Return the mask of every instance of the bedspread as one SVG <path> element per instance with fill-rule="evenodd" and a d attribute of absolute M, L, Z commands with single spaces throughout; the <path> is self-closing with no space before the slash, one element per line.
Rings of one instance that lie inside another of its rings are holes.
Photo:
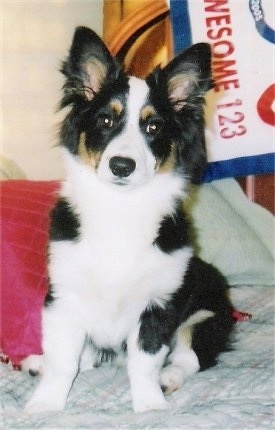
<path fill-rule="evenodd" d="M 274 322 L 274 286 L 238 286 L 231 289 L 233 303 L 238 308 L 252 313 L 253 317 L 251 321 L 236 323 L 233 347 L 232 351 L 222 354 L 218 366 L 190 377 L 180 390 L 167 397 L 171 407 L 166 411 L 155 411 L 137 414 L 132 411 L 129 384 L 125 368 L 109 364 L 82 373 L 77 376 L 69 396 L 66 408 L 63 412 L 46 413 L 29 416 L 22 409 L 37 383 L 37 379 L 23 373 L 12 370 L 10 366 L 2 364 L 0 368 L 1 410 L 0 429 L 33 429 L 37 428 L 52 429 L 132 429 L 189 429 L 264 429 L 275 428 L 274 417 Z"/>

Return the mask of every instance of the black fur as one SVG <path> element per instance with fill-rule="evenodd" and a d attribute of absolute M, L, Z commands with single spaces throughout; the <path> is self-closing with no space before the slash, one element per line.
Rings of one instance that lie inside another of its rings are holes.
<path fill-rule="evenodd" d="M 140 132 L 146 136 L 147 143 L 162 166 L 171 154 L 173 146 L 176 142 L 175 170 L 181 171 L 192 183 L 199 184 L 206 165 L 206 155 L 204 129 L 204 95 L 213 85 L 211 74 L 211 53 L 209 45 L 201 43 L 187 49 L 162 69 L 157 68 L 145 79 L 150 89 L 148 104 L 154 107 L 155 113 L 148 119 L 140 119 Z M 61 142 L 75 155 L 78 150 L 80 134 L 85 131 L 85 144 L 87 149 L 94 151 L 104 151 L 108 144 L 123 130 L 127 117 L 127 96 L 129 88 L 127 75 L 95 33 L 84 27 L 80 27 L 76 30 L 68 58 L 63 62 L 61 70 L 66 79 L 61 107 L 71 106 L 71 110 L 64 121 L 61 130 Z M 192 258 L 180 288 L 162 308 L 155 305 L 145 310 L 141 316 L 140 346 L 147 351 L 153 353 L 160 349 L 162 343 L 169 344 L 172 334 L 178 326 L 196 312 L 203 309 L 213 311 L 216 315 L 194 329 L 193 348 L 198 354 L 202 368 L 213 365 L 218 352 L 226 348 L 226 340 L 231 329 L 231 306 L 226 293 L 227 285 L 225 280 L 216 269 L 196 258 Z M 184 214 L 180 202 L 175 202 L 175 210 L 173 214 L 164 217 L 160 224 L 158 234 L 154 243 L 163 253 L 171 253 L 184 247 L 192 247 L 191 228 L 188 218 Z M 50 235 L 50 240 L 78 240 L 80 222 L 67 201 L 61 198 L 53 211 Z M 182 99 L 171 100 L 171 91 L 169 84 L 179 75 L 191 77 L 186 86 L 186 90 Z M 94 89 L 90 82 L 86 66 L 95 61 L 103 65 L 98 90 Z M 120 101 L 124 109 L 118 115 L 110 109 L 109 102 L 114 98 Z M 148 135 L 146 129 L 150 121 L 160 126 L 156 134 Z M 110 119 L 114 125 L 110 128 L 102 128 L 99 123 L 102 117 Z M 211 331 L 216 333 L 215 342 L 211 340 Z M 48 303 L 53 299 L 49 294 Z M 202 342 L 204 350 L 199 346 Z"/>
<path fill-rule="evenodd" d="M 148 145 L 162 166 L 171 154 L 172 146 L 176 143 L 175 170 L 181 171 L 192 183 L 199 184 L 206 165 L 206 155 L 204 129 L 204 95 L 213 85 L 211 74 L 211 53 L 209 45 L 202 43 L 188 49 L 178 56 L 163 69 L 157 68 L 147 77 L 146 81 L 150 89 L 148 103 L 155 108 L 155 114 L 148 119 L 140 119 L 140 131 L 146 138 Z M 79 27 L 76 31 L 68 57 L 63 63 L 61 70 L 66 79 L 61 107 L 71 105 L 71 110 L 64 121 L 61 130 L 61 141 L 73 154 L 77 154 L 80 134 L 85 131 L 87 149 L 94 151 L 104 151 L 110 141 L 121 133 L 127 118 L 127 95 L 129 90 L 128 77 L 97 35 L 87 28 Z M 157 352 L 163 343 L 168 345 L 176 328 L 199 310 L 212 310 L 216 315 L 194 328 L 192 346 L 197 354 L 202 369 L 213 365 L 219 352 L 226 349 L 227 341 L 232 325 L 231 313 L 232 307 L 227 297 L 227 283 L 215 268 L 194 257 L 190 261 L 181 286 L 164 307 L 150 306 L 140 316 L 140 347 L 151 353 Z M 184 247 L 192 247 L 191 228 L 190 222 L 183 212 L 181 202 L 175 202 L 175 210 L 173 214 L 164 217 L 160 224 L 158 234 L 153 244 L 163 252 L 171 253 Z M 51 240 L 77 240 L 79 233 L 79 220 L 68 203 L 61 199 L 52 213 L 52 221 L 50 233 Z M 95 59 L 105 66 L 99 91 L 93 91 L 84 66 Z M 186 91 L 182 99 L 171 100 L 170 82 L 180 74 L 192 77 L 186 86 Z M 120 101 L 123 108 L 122 112 L 116 115 L 110 108 L 109 103 L 114 98 Z M 157 134 L 148 135 L 146 131 L 149 121 L 159 125 Z M 100 117 L 108 118 L 115 124 L 110 128 L 100 128 Z M 53 299 L 49 294 L 48 303 Z M 102 356 L 108 355 L 104 349 Z"/>
<path fill-rule="evenodd" d="M 197 355 L 200 363 L 200 370 L 203 370 L 216 364 L 217 357 L 220 352 L 231 349 L 230 335 L 233 327 L 233 320 L 232 315 L 233 307 L 229 297 L 229 287 L 227 281 L 219 271 L 213 266 L 205 262 L 198 258 L 193 258 L 185 275 L 184 284 L 184 291 L 185 293 L 184 302 L 190 305 L 184 307 L 184 318 L 190 316 L 200 308 L 213 311 L 215 315 L 194 327 L 192 335 L 192 347 Z M 188 303 L 188 297 L 190 298 L 190 302 Z"/>
<path fill-rule="evenodd" d="M 175 333 L 179 327 L 193 317 L 191 347 L 197 355 L 201 371 L 215 364 L 219 353 L 227 349 L 233 324 L 231 303 L 228 297 L 228 286 L 224 277 L 212 266 L 193 256 L 192 229 L 189 221 L 183 211 L 179 196 L 190 183 L 199 184 L 206 164 L 206 153 L 204 131 L 204 94 L 212 87 L 211 70 L 211 54 L 209 45 L 201 43 L 191 47 L 178 56 L 163 69 L 157 68 L 146 80 L 148 87 L 148 99 L 142 99 L 139 121 L 135 123 L 134 134 L 142 134 L 147 153 L 151 152 L 149 157 L 152 176 L 168 172 L 172 190 L 168 189 L 172 204 L 160 208 L 158 218 L 153 218 L 151 239 L 152 243 L 146 244 L 149 257 L 157 259 L 159 255 L 167 261 L 174 258 L 176 271 L 171 290 L 157 292 L 154 284 L 161 278 L 152 276 L 150 263 L 142 275 L 152 283 L 152 288 L 141 304 L 142 314 L 136 316 L 135 324 L 139 324 L 138 348 L 154 356 L 165 344 L 172 351 L 175 346 Z M 128 118 L 127 98 L 129 91 L 129 78 L 96 34 L 87 28 L 79 27 L 76 31 L 69 54 L 62 66 L 61 70 L 65 77 L 64 94 L 60 107 L 71 107 L 62 125 L 60 133 L 61 144 L 83 163 L 80 168 L 91 168 L 94 174 L 80 177 L 92 179 L 101 170 L 98 166 L 102 157 L 108 167 L 105 171 L 114 173 L 108 158 L 104 159 L 104 150 L 123 130 Z M 50 241 L 81 241 L 85 232 L 81 227 L 81 207 L 76 209 L 65 197 L 59 199 L 51 214 Z M 119 347 L 125 351 L 127 340 L 125 331 L 115 346 L 111 342 L 98 340 L 99 348 L 93 339 L 88 340 L 97 357 L 96 365 L 114 358 Z M 100 275 L 94 294 L 89 300 L 89 308 L 85 310 L 89 316 L 100 287 L 109 283 Z M 44 305 L 49 307 L 55 299 L 55 287 L 59 285 L 50 287 Z M 113 242 L 108 243 L 109 228 L 103 243 L 108 251 Z M 151 181 L 151 176 L 143 183 L 141 178 L 136 186 L 145 187 Z M 97 264 L 102 264 L 102 258 L 96 259 L 96 250 L 91 248 Z M 137 282 L 129 277 L 126 284 L 131 283 L 138 289 Z M 86 278 L 84 292 L 89 289 L 90 277 Z M 181 256 L 183 265 L 188 264 L 185 273 L 177 265 L 181 265 Z M 112 154 L 113 162 L 120 158 L 122 154 Z M 108 271 L 108 252 L 106 252 L 106 273 L 111 277 Z M 123 306 L 116 302 L 119 312 L 123 312 Z M 123 210 L 128 217 L 128 207 L 126 202 Z M 82 193 L 72 181 L 73 190 Z M 116 202 L 112 201 L 112 210 L 116 212 Z M 162 270 L 160 263 L 157 270 L 153 264 L 153 271 Z M 202 314 L 206 319 L 194 320 Z M 83 268 L 79 263 L 77 276 Z M 84 198 L 89 198 L 88 186 Z M 57 258 L 54 250 L 50 258 Z M 128 300 L 135 296 L 129 293 Z M 132 78 L 131 85 L 137 85 Z M 212 313 L 205 316 L 205 310 Z M 91 180 L 91 186 L 97 183 Z M 84 267 L 90 266 L 85 262 Z M 67 263 L 74 264 L 74 260 Z M 105 223 L 109 220 L 106 216 Z"/>
<path fill-rule="evenodd" d="M 63 87 L 64 91 L 64 95 L 60 104 L 60 109 L 69 106 L 73 107 L 63 122 L 60 133 L 60 137 L 61 143 L 67 147 L 72 153 L 76 153 L 80 134 L 83 130 L 88 133 L 87 146 L 91 149 L 99 150 L 104 150 L 110 140 L 120 131 L 123 126 L 123 121 L 111 130 L 111 135 L 106 135 L 106 128 L 102 133 L 102 129 L 97 126 L 98 119 L 103 112 L 108 114 L 104 108 L 113 96 L 122 98 L 123 93 L 128 92 L 128 77 L 122 70 L 120 65 L 112 58 L 109 52 L 98 36 L 90 30 L 84 27 L 78 27 L 75 33 L 71 48 L 68 57 L 62 64 L 61 71 L 66 77 L 66 81 Z M 88 62 L 90 58 L 94 58 L 103 63 L 106 68 L 105 83 L 102 87 L 100 92 L 95 92 L 87 83 L 85 86 L 86 73 L 83 65 Z M 85 90 L 91 93 L 93 99 L 90 102 L 85 95 Z"/>
<path fill-rule="evenodd" d="M 110 84 L 117 80 L 121 67 L 118 63 L 116 63 L 99 37 L 94 32 L 87 28 L 83 27 L 78 27 L 75 32 L 68 58 L 62 63 L 61 71 L 67 79 L 63 87 L 64 95 L 59 106 L 62 108 L 69 105 L 77 106 L 78 104 L 79 107 L 87 105 L 84 93 L 85 88 L 88 88 L 92 92 L 94 88 L 85 87 L 86 73 L 83 65 L 88 62 L 91 57 L 96 59 L 107 67 L 107 71 L 106 75 L 107 79 Z"/>
<path fill-rule="evenodd" d="M 107 145 L 122 129 L 127 115 L 127 107 L 125 101 L 125 96 L 128 92 L 128 77 L 117 62 L 113 59 L 105 46 L 97 35 L 87 28 L 80 27 L 76 31 L 68 58 L 64 62 L 61 69 L 66 78 L 64 89 L 64 96 L 59 107 L 72 106 L 71 110 L 64 121 L 60 133 L 61 143 L 67 147 L 72 153 L 77 153 L 79 137 L 83 130 L 87 133 L 86 145 L 90 150 L 104 150 Z M 150 120 L 156 121 L 161 125 L 159 133 L 150 137 L 147 133 L 148 144 L 160 162 L 164 163 L 170 153 L 173 142 L 177 142 L 177 166 L 196 184 L 200 182 L 206 165 L 206 155 L 204 131 L 204 93 L 212 87 L 211 70 L 210 64 L 211 56 L 209 45 L 202 43 L 185 51 L 168 64 L 164 69 L 157 68 L 146 80 L 151 90 L 148 102 L 152 104 L 156 110 L 156 116 Z M 177 100 L 171 103 L 168 83 L 177 73 L 192 74 L 194 78 L 187 88 L 184 100 Z M 104 63 L 105 74 L 100 85 L 100 91 L 95 91 L 89 86 L 85 66 L 92 58 Z M 98 125 L 98 119 L 102 113 L 109 115 L 114 115 L 108 109 L 108 103 L 113 97 L 120 98 L 124 108 L 123 114 L 114 118 L 115 122 L 114 127 L 102 130 Z M 146 127 L 147 123 L 140 123 L 142 133 Z"/>
<path fill-rule="evenodd" d="M 53 289 L 51 285 L 49 283 L 48 285 L 48 290 L 44 300 L 44 305 L 45 307 L 49 307 L 55 300 L 55 298 L 53 294 Z"/>
<path fill-rule="evenodd" d="M 191 239 L 190 235 L 189 222 L 186 216 L 184 216 L 181 206 L 181 203 L 179 203 L 178 207 L 173 215 L 165 217 L 162 221 L 159 229 L 158 236 L 155 241 L 155 243 L 162 251 L 166 253 L 170 253 L 185 246 L 191 246 Z"/>
<path fill-rule="evenodd" d="M 51 241 L 77 240 L 79 233 L 80 223 L 78 217 L 75 213 L 70 205 L 64 198 L 60 198 L 57 202 L 51 213 L 51 221 L 49 233 L 49 237 Z"/>
<path fill-rule="evenodd" d="M 161 347 L 164 344 L 169 346 L 176 329 L 190 317 L 200 310 L 212 311 L 214 315 L 202 322 L 194 326 L 192 334 L 192 343 L 191 345 L 198 357 L 201 371 L 215 365 L 218 354 L 229 349 L 231 344 L 229 340 L 233 325 L 232 312 L 233 308 L 228 297 L 228 286 L 224 277 L 211 265 L 206 263 L 197 257 L 193 257 L 190 261 L 189 265 L 184 277 L 182 285 L 179 289 L 163 307 L 153 306 L 144 311 L 140 319 L 141 324 L 139 336 L 140 336 L 140 346 L 146 351 L 150 353 L 156 353 Z"/>
<path fill-rule="evenodd" d="M 170 140 L 179 142 L 177 149 L 178 157 L 178 164 L 190 178 L 192 183 L 196 184 L 200 183 L 204 171 L 207 163 L 206 154 L 204 128 L 204 93 L 214 86 L 211 77 L 211 52 L 208 45 L 202 43 L 196 45 L 196 49 L 190 48 L 185 51 L 168 64 L 164 69 L 157 69 L 147 78 L 147 82 L 151 89 L 151 98 L 153 103 L 164 116 L 169 124 L 169 128 L 167 134 Z M 177 101 L 178 107 L 170 104 L 167 84 L 167 80 L 171 79 L 181 68 L 181 72 L 192 73 L 199 78 L 190 87 L 186 98 L 183 103 L 179 100 Z"/>
<path fill-rule="evenodd" d="M 143 312 L 140 318 L 140 322 L 139 343 L 140 347 L 145 351 L 153 354 L 159 351 L 163 344 L 169 346 L 172 336 L 179 324 L 178 318 L 174 308 L 173 303 L 167 302 L 164 308 L 155 305 L 150 307 Z"/>
<path fill-rule="evenodd" d="M 67 240 L 72 241 L 77 240 L 79 236 L 80 222 L 78 218 L 70 204 L 63 198 L 59 198 L 55 205 L 50 214 L 51 218 L 49 232 L 49 239 L 52 241 L 62 241 Z M 44 300 L 44 306 L 48 307 L 56 300 L 53 293 L 54 289 L 49 281 L 48 290 L 46 296 Z"/>

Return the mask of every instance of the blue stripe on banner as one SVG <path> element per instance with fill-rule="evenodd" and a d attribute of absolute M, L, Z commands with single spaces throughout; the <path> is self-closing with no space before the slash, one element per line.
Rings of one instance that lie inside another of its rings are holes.
<path fill-rule="evenodd" d="M 204 182 L 210 182 L 214 180 L 230 177 L 234 177 L 261 174 L 274 173 L 275 169 L 275 155 L 272 153 L 262 155 L 241 157 L 240 157 L 229 160 L 209 163 L 203 179 Z M 174 49 L 174 54 L 176 55 L 192 44 L 192 37 L 191 24 L 189 15 L 188 0 L 170 0 L 170 14 L 172 26 Z M 261 35 L 274 44 L 274 31 L 266 25 L 263 19 L 264 16 L 261 5 L 261 0 L 250 0 L 249 3 L 250 9 L 255 19 L 256 26 Z M 258 8 L 261 12 L 262 20 L 259 20 Z"/>
<path fill-rule="evenodd" d="M 249 0 L 249 7 L 253 17 L 255 21 L 255 25 L 257 30 L 262 37 L 268 41 L 274 44 L 275 44 L 275 30 L 270 27 L 269 27 L 264 18 L 264 13 L 261 0 Z"/>
<path fill-rule="evenodd" d="M 242 176 L 262 174 L 274 173 L 275 169 L 275 153 L 269 153 L 267 154 L 235 158 L 229 160 L 213 162 L 208 164 L 206 171 L 203 178 L 203 182 L 209 182 L 220 179 L 225 178 Z"/>
<path fill-rule="evenodd" d="M 172 25 L 173 36 L 174 48 L 174 54 L 176 55 L 192 44 L 192 36 L 189 15 L 188 4 L 188 0 L 170 0 L 170 14 Z"/>

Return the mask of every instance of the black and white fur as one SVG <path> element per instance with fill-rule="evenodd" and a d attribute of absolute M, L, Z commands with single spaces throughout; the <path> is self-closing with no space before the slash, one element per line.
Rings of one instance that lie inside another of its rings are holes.
<path fill-rule="evenodd" d="M 182 209 L 182 202 L 186 197 L 189 184 L 199 182 L 206 161 L 204 135 L 203 105 L 205 92 L 212 86 L 210 46 L 203 43 L 194 45 L 178 56 L 163 69 L 157 69 L 145 80 L 127 75 L 112 57 L 99 37 L 91 30 L 79 26 L 76 31 L 68 57 L 63 64 L 62 71 L 66 78 L 61 106 L 71 106 L 60 131 L 67 173 L 58 201 L 52 212 L 49 248 L 49 289 L 42 314 L 44 363 L 36 363 L 31 371 L 43 370 L 42 379 L 26 407 L 29 412 L 63 409 L 72 384 L 80 368 L 86 368 L 87 364 L 98 366 L 102 361 L 123 351 L 126 356 L 134 410 L 138 412 L 168 407 L 163 391 L 172 392 L 180 387 L 186 377 L 214 365 L 218 354 L 225 349 L 232 326 L 231 305 L 227 295 L 227 282 L 217 270 L 194 256 L 187 219 Z"/>

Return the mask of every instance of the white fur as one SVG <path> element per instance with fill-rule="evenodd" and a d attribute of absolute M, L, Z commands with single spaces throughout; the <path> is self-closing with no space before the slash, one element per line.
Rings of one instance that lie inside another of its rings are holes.
<path fill-rule="evenodd" d="M 77 242 L 54 242 L 50 244 L 50 259 L 49 268 L 50 278 L 58 293 L 58 297 L 67 298 L 64 304 L 68 309 L 72 306 L 77 319 L 95 340 L 98 346 L 110 346 L 115 347 L 125 338 L 130 327 L 134 327 L 143 309 L 151 302 L 160 303 L 168 298 L 179 286 L 192 252 L 189 248 L 181 249 L 171 254 L 165 254 L 152 244 L 157 235 L 160 221 L 164 215 L 172 211 L 174 190 L 181 195 L 181 180 L 172 174 L 158 175 L 147 185 L 127 193 L 100 181 L 94 172 L 85 166 L 78 170 L 79 162 L 69 155 L 71 166 L 77 170 L 71 178 L 70 184 L 72 188 L 81 189 L 81 194 L 71 189 L 70 197 L 80 214 L 81 224 L 81 240 Z M 67 188 L 66 192 L 67 198 L 69 193 Z"/>
<path fill-rule="evenodd" d="M 80 220 L 80 238 L 76 241 L 63 241 L 51 242 L 49 248 L 49 275 L 56 299 L 43 313 L 43 348 L 45 352 L 45 369 L 41 382 L 27 406 L 27 410 L 34 412 L 48 410 L 58 410 L 64 407 L 69 390 L 79 368 L 80 358 L 87 334 L 98 347 L 119 349 L 123 341 L 127 340 L 129 357 L 128 368 L 135 411 L 166 407 L 166 403 L 159 384 L 159 371 L 169 350 L 165 346 L 156 354 L 147 354 L 139 349 L 137 339 L 140 315 L 148 305 L 155 303 L 161 306 L 180 285 L 192 253 L 191 248 L 184 248 L 169 254 L 163 252 L 153 244 L 164 216 L 173 213 L 175 200 L 184 196 L 184 180 L 178 174 L 171 172 L 155 174 L 155 160 L 138 129 L 139 112 L 146 98 L 148 90 L 146 83 L 131 77 L 130 86 L 128 123 L 121 135 L 111 142 L 103 154 L 98 172 L 65 150 L 65 160 L 69 177 L 64 183 L 61 194 L 71 203 Z M 130 175 L 129 183 L 123 186 L 115 185 L 108 165 L 110 157 L 115 155 L 131 157 L 136 161 L 136 171 Z"/>
<path fill-rule="evenodd" d="M 139 349 L 138 342 L 139 325 L 137 329 L 132 332 L 128 339 L 127 345 L 128 349 L 128 359 L 127 366 L 131 389 L 134 411 L 137 412 L 142 412 L 154 409 L 166 409 L 168 404 L 163 395 L 159 382 L 159 373 L 169 349 L 168 346 L 164 346 L 155 354 L 149 354 Z"/>
<path fill-rule="evenodd" d="M 36 355 L 32 354 L 34 355 L 30 355 L 21 361 L 20 366 L 21 364 L 21 370 L 25 372 L 31 371 L 40 375 L 44 374 L 45 363 L 45 359 L 44 355 Z"/>
<path fill-rule="evenodd" d="M 139 127 L 140 111 L 141 107 L 145 104 L 148 93 L 148 87 L 145 81 L 132 76 L 129 80 L 129 84 L 130 88 L 127 103 L 128 120 L 124 129 L 120 135 L 113 139 L 104 152 L 99 165 L 98 172 L 99 179 L 109 182 L 115 182 L 119 179 L 114 176 L 109 168 L 109 161 L 114 156 L 119 156 L 131 158 L 136 161 L 136 169 L 128 178 L 124 178 L 123 181 L 128 186 L 139 186 L 149 181 L 154 175 L 156 162 L 151 152 L 145 143 L 144 138 L 140 132 Z"/>
<path fill-rule="evenodd" d="M 188 377 L 198 372 L 200 367 L 197 355 L 191 347 L 192 331 L 192 327 L 204 321 L 205 320 L 214 316 L 214 312 L 207 310 L 200 310 L 187 319 L 178 329 L 175 335 L 175 346 L 168 358 L 169 365 L 162 369 L 160 375 L 160 383 L 168 394 L 178 389 L 183 385 L 183 381 Z"/>

